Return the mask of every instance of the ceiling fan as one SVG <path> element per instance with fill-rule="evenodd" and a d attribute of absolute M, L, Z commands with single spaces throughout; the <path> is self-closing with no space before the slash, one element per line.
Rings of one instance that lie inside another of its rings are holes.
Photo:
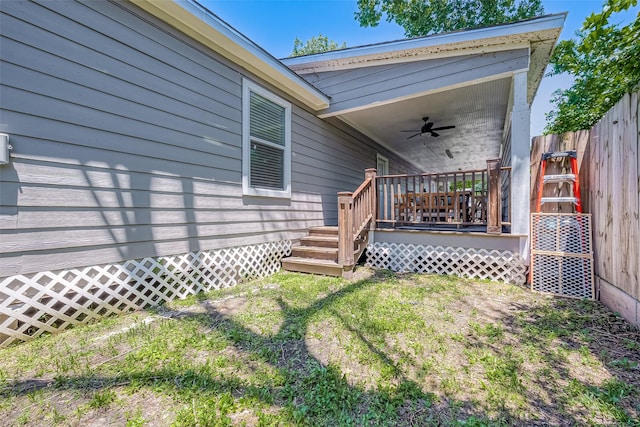
<path fill-rule="evenodd" d="M 428 122 L 429 117 L 423 117 L 424 124 L 420 130 L 403 130 L 400 132 L 416 132 L 416 133 L 406 138 L 407 140 L 426 133 L 430 133 L 434 137 L 438 137 L 440 134 L 434 131 L 452 129 L 456 126 L 451 126 L 433 127 L 434 122 Z"/>

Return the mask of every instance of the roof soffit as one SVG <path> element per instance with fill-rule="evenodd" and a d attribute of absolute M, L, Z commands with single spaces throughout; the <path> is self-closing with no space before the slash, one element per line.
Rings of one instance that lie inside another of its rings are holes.
<path fill-rule="evenodd" d="M 469 55 L 410 62 L 398 65 L 388 64 L 370 67 L 305 75 L 310 82 L 332 98 L 332 102 L 329 108 L 318 113 L 319 117 L 339 115 L 362 109 L 375 108 L 385 104 L 390 104 L 408 99 L 427 96 L 444 91 L 477 84 L 487 81 L 510 77 L 517 72 L 527 71 L 529 67 L 529 47 L 522 49 L 514 49 L 485 54 Z"/>

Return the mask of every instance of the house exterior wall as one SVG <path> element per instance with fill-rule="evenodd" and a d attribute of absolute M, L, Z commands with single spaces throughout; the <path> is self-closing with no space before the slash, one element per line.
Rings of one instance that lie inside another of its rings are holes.
<path fill-rule="evenodd" d="M 525 48 L 497 52 L 426 60 L 418 60 L 414 62 L 390 64 L 310 74 L 303 76 L 332 98 L 331 106 L 322 114 L 335 114 L 341 111 L 360 108 L 373 103 L 389 101 L 437 90 L 469 84 L 469 82 L 510 74 L 520 70 L 526 70 L 529 65 L 529 50 Z"/>
<path fill-rule="evenodd" d="M 299 238 L 309 226 L 337 223 L 336 192 L 353 190 L 362 182 L 364 168 L 375 166 L 377 152 L 389 158 L 392 173 L 413 172 L 411 166 L 341 122 L 321 120 L 292 100 L 292 199 L 242 197 L 241 174 L 241 100 L 243 76 L 261 84 L 254 76 L 133 6 L 124 3 L 59 1 L 55 2 L 0 2 L 2 37 L 0 132 L 9 134 L 13 146 L 10 165 L 0 166 L 0 277 L 136 259 Z"/>

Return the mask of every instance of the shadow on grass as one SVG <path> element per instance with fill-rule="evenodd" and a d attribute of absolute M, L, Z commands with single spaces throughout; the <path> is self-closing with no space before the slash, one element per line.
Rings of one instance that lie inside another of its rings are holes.
<path fill-rule="evenodd" d="M 503 366 L 493 366 L 507 383 L 542 414 L 542 425 L 583 425 L 587 419 L 590 425 L 640 426 L 640 330 L 612 312 L 597 301 L 550 297 L 544 304 L 534 305 L 512 303 L 508 309 L 500 311 L 498 317 L 505 332 L 518 337 L 518 356 L 514 357 L 512 346 L 473 336 L 469 343 L 474 347 L 488 346 L 503 362 Z M 534 376 L 528 376 L 527 381 L 537 387 L 524 387 L 519 378 L 524 365 L 533 362 L 545 366 Z M 604 365 L 605 372 L 595 375 L 584 375 L 584 372 Z M 531 354 L 536 360 L 527 360 L 527 348 L 536 348 Z"/>
<path fill-rule="evenodd" d="M 91 393 L 123 386 L 130 390 L 151 389 L 168 393 L 183 403 L 192 403 L 189 408 L 176 413 L 176 425 L 228 425 L 237 411 L 250 406 L 256 416 L 248 421 L 249 425 L 395 425 L 418 426 L 441 425 L 575 425 L 588 418 L 595 408 L 606 413 L 620 425 L 634 425 L 633 414 L 640 412 L 639 400 L 627 398 L 637 395 L 638 371 L 616 368 L 612 360 L 633 360 L 633 353 L 605 354 L 599 340 L 608 333 L 600 324 L 607 313 L 598 303 L 558 299 L 533 307 L 515 302 L 498 313 L 499 328 L 478 324 L 476 334 L 467 334 L 468 348 L 477 350 L 484 375 L 507 392 L 488 396 L 497 411 L 487 412 L 471 398 L 437 397 L 407 375 L 390 354 L 368 338 L 367 331 L 350 321 L 334 306 L 344 298 L 388 281 L 391 277 L 388 272 L 378 272 L 373 277 L 353 282 L 301 308 L 293 307 L 281 297 L 276 299 L 283 318 L 276 332 L 267 336 L 259 334 L 219 310 L 207 299 L 198 299 L 206 313 L 195 313 L 187 309 L 165 312 L 176 321 L 195 321 L 205 329 L 221 335 L 243 361 L 263 363 L 271 372 L 251 381 L 239 375 L 222 374 L 211 360 L 197 365 L 181 366 L 178 360 L 151 368 L 137 365 L 109 375 L 64 375 L 51 380 L 25 380 L 0 390 L 0 397 L 23 395 L 41 389 L 78 390 Z M 368 388 L 350 382 L 338 366 L 323 364 L 308 347 L 306 340 L 313 316 L 325 309 L 368 350 L 379 365 L 391 372 L 393 379 L 384 385 Z M 586 349 L 609 368 L 612 378 L 598 385 L 581 381 L 573 373 L 572 361 L 563 353 L 563 349 Z M 502 332 L 519 336 L 518 346 L 532 346 L 538 349 L 535 355 L 547 366 L 538 375 L 527 380 L 536 386 L 536 393 L 524 387 L 521 380 L 527 353 L 516 351 L 499 338 Z M 505 400 L 515 396 L 529 401 L 537 410 L 536 414 L 523 414 L 511 409 Z M 632 350 L 636 342 L 640 349 L 640 335 L 623 322 L 618 328 L 626 327 L 627 338 L 621 336 L 614 338 Z M 562 410 L 571 405 L 572 413 Z M 567 401 L 557 402 L 558 395 Z"/>

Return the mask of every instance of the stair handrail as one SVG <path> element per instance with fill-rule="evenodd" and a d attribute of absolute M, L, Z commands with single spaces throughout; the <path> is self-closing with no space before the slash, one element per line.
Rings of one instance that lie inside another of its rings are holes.
<path fill-rule="evenodd" d="M 375 168 L 365 169 L 365 181 L 353 192 L 338 192 L 338 263 L 342 265 L 345 271 L 352 271 L 354 265 L 366 247 L 368 240 L 368 232 L 375 222 L 376 206 L 376 176 L 377 172 Z"/>

